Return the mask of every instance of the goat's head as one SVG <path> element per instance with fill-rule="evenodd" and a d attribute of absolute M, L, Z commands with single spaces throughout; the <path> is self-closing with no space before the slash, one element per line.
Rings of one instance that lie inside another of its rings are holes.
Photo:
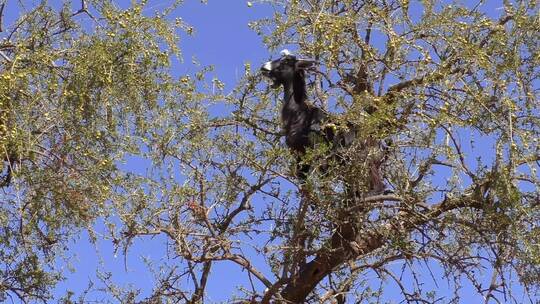
<path fill-rule="evenodd" d="M 273 81 L 272 87 L 278 87 L 288 82 L 292 82 L 297 74 L 302 77 L 304 76 L 304 71 L 314 66 L 315 61 L 306 59 L 299 59 L 286 50 L 281 51 L 281 58 L 271 61 L 267 62 L 261 67 L 261 71 L 263 75 L 269 78 Z"/>

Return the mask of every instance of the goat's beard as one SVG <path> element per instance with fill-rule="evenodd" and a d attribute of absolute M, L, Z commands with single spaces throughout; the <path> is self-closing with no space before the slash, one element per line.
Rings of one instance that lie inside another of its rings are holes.
<path fill-rule="evenodd" d="M 279 88 L 281 84 L 274 79 L 272 79 L 273 83 L 271 84 L 271 88 L 274 89 Z"/>
<path fill-rule="evenodd" d="M 271 75 L 263 73 L 264 78 L 271 81 L 272 82 L 270 86 L 274 89 L 278 88 L 281 84 L 276 78 Z"/>

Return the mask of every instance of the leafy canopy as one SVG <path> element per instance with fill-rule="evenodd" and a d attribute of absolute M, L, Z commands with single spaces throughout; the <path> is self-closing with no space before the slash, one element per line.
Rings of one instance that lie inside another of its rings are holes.
<path fill-rule="evenodd" d="M 291 45 L 303 56 L 318 60 L 319 68 L 309 76 L 310 101 L 332 113 L 336 129 L 354 127 L 360 130 L 356 145 L 344 150 L 345 164 L 325 157 L 333 147 L 318 145 L 303 158 L 316 170 L 305 183 L 295 179 L 294 156 L 280 143 L 279 90 L 267 90 L 256 70 L 246 63 L 243 77 L 229 93 L 220 80 L 208 77 L 210 66 L 190 75 L 176 75 L 171 68 L 181 54 L 180 31 L 191 35 L 193 28 L 173 17 L 177 4 L 151 15 L 151 5 L 143 1 L 121 8 L 109 0 L 85 1 L 78 3 L 3 3 L 0 11 L 21 9 L 17 20 L 3 28 L 0 50 L 0 201 L 0 299 L 17 298 L 26 302 L 52 300 L 52 288 L 64 278 L 63 266 L 74 253 L 67 244 L 85 230 L 94 242 L 104 237 L 126 256 L 136 240 L 152 241 L 168 251 L 164 259 L 145 261 L 154 278 L 151 295 L 116 282 L 114 273 L 102 268 L 84 295 L 65 294 L 63 302 L 94 300 L 90 291 L 100 291 L 119 302 L 200 302 L 213 298 L 206 288 L 216 263 L 231 263 L 248 282 L 227 298 L 231 301 L 342 302 L 346 300 L 383 303 L 391 298 L 386 292 L 397 286 L 402 300 L 410 302 L 466 302 L 463 286 L 470 286 L 487 301 L 521 302 L 520 288 L 531 301 L 537 300 L 540 271 L 539 195 L 540 140 L 538 11 L 536 1 L 504 1 L 495 14 L 483 3 L 420 1 L 294 0 L 276 3 L 274 16 L 249 23 L 271 51 Z M 381 169 L 390 195 L 370 194 L 370 166 L 378 159 L 385 159 Z M 429 286 L 428 281 L 454 290 L 452 295 Z"/>

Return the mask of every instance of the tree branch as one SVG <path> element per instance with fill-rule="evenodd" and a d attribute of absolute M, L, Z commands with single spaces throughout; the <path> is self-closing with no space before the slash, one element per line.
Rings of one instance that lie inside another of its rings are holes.
<path fill-rule="evenodd" d="M 2 27 L 3 21 L 3 13 L 5 5 L 5 2 L 4 2 L 0 4 L 0 32 L 4 31 L 3 30 L 3 25 Z"/>
<path fill-rule="evenodd" d="M 303 303 L 309 294 L 321 280 L 335 269 L 346 262 L 353 260 L 372 252 L 381 247 L 389 240 L 389 236 L 408 234 L 416 227 L 427 223 L 437 218 L 448 211 L 465 207 L 481 208 L 478 195 L 484 188 L 485 182 L 476 184 L 458 198 L 446 198 L 441 202 L 428 208 L 417 217 L 411 217 L 410 213 L 400 212 L 393 220 L 374 229 L 355 231 L 350 223 L 355 218 L 351 216 L 349 223 L 340 225 L 327 244 L 320 249 L 313 260 L 292 277 L 290 281 L 282 291 L 281 296 L 290 303 Z"/>
<path fill-rule="evenodd" d="M 437 81 L 442 79 L 448 75 L 451 75 L 465 71 L 465 67 L 457 67 L 453 69 L 448 73 L 441 72 L 449 68 L 453 65 L 459 60 L 460 56 L 453 56 L 445 63 L 443 63 L 441 68 L 434 72 L 428 75 L 404 81 L 390 87 L 385 95 L 387 102 L 391 103 L 392 99 L 391 97 L 396 94 L 408 88 L 429 82 Z M 479 47 L 482 48 L 485 46 L 491 36 L 501 30 L 500 26 L 502 26 L 514 18 L 514 15 L 507 15 L 499 20 L 496 26 L 494 26 L 491 30 L 482 40 L 479 44 Z"/>

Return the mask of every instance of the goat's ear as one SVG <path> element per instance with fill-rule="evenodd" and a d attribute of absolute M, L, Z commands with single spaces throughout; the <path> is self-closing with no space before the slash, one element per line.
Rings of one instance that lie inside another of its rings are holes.
<path fill-rule="evenodd" d="M 313 67 L 317 62 L 313 60 L 305 59 L 298 59 L 296 62 L 296 68 L 299 69 L 308 69 Z"/>

